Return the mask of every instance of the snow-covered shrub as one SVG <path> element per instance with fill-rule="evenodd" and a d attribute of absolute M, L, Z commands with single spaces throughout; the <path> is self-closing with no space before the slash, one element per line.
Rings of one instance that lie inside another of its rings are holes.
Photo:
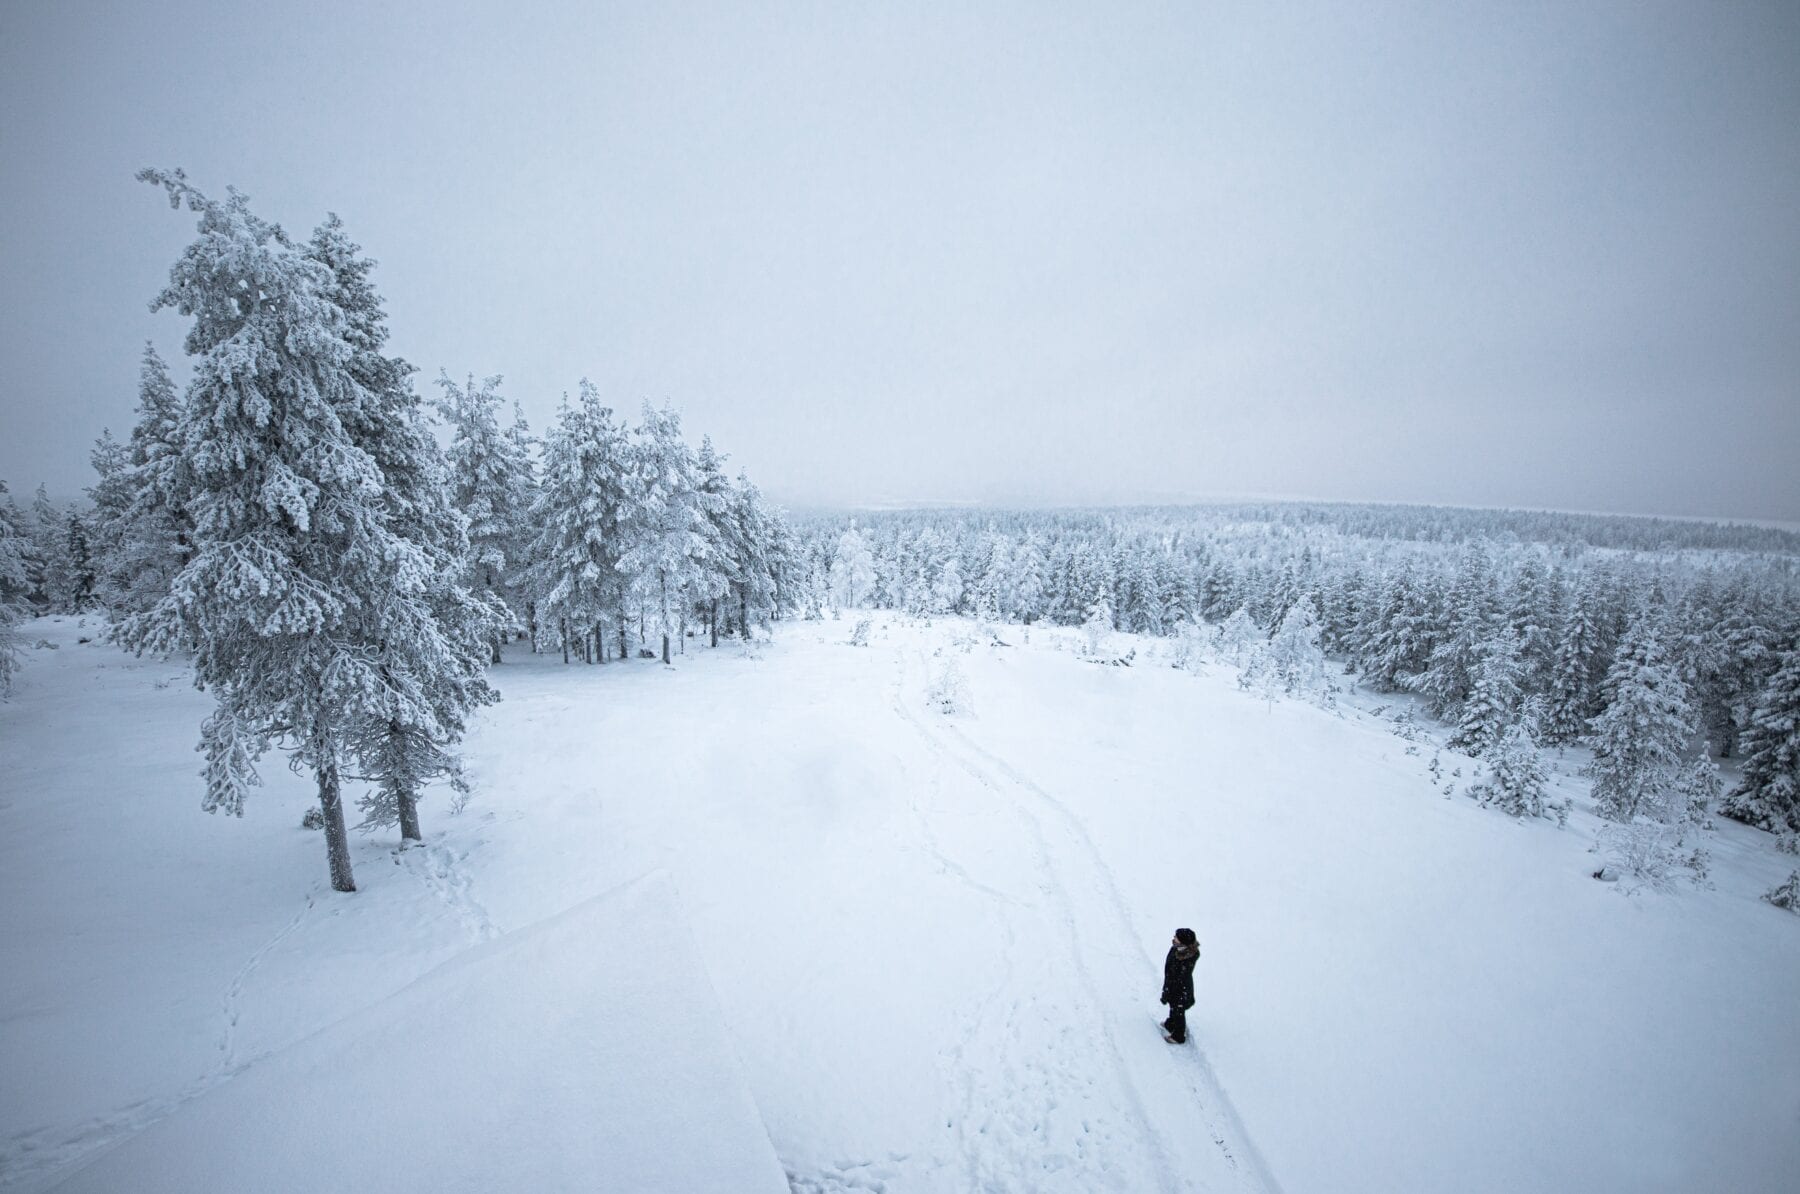
<path fill-rule="evenodd" d="M 320 807 L 313 805 L 304 812 L 300 823 L 302 829 L 315 831 L 323 829 L 325 825 L 324 814 Z"/>
<path fill-rule="evenodd" d="M 1333 705 L 1335 692 L 1326 672 L 1324 654 L 1320 643 L 1321 627 L 1311 599 L 1303 596 L 1291 607 L 1273 636 L 1254 650 L 1252 667 L 1267 670 L 1268 674 L 1262 683 L 1277 688 L 1285 695 L 1306 697 L 1328 706 Z"/>
<path fill-rule="evenodd" d="M 969 713 L 972 709 L 966 677 L 954 656 L 945 656 L 940 667 L 933 673 L 927 693 L 928 700 L 932 707 L 946 715 L 961 715 Z"/>
<path fill-rule="evenodd" d="M 1264 635 L 1246 609 L 1240 607 L 1225 622 L 1220 629 L 1218 636 L 1220 656 L 1241 668 L 1247 661 L 1250 652 L 1264 641 Z"/>
<path fill-rule="evenodd" d="M 1711 812 L 1722 796 L 1724 789 L 1718 766 L 1710 756 L 1710 747 L 1702 749 L 1700 755 L 1678 774 L 1675 782 L 1673 804 L 1676 811 L 1691 825 L 1711 829 Z"/>
<path fill-rule="evenodd" d="M 1113 615 L 1109 601 L 1103 596 L 1090 607 L 1088 616 L 1082 627 L 1085 644 L 1085 653 L 1090 658 L 1100 658 L 1104 656 L 1107 642 L 1113 630 Z"/>
<path fill-rule="evenodd" d="M 1800 914 L 1800 870 L 1796 870 L 1783 882 L 1764 894 L 1761 898 L 1777 907 Z"/>
<path fill-rule="evenodd" d="M 1652 888 L 1665 890 L 1671 887 L 1678 861 L 1676 834 L 1672 827 L 1656 821 L 1641 818 L 1628 822 L 1608 824 L 1599 832 L 1594 849 L 1606 859 L 1608 865 L 1599 876 L 1626 874 L 1636 877 Z"/>
<path fill-rule="evenodd" d="M 1242 652 L 1238 682 L 1239 689 L 1271 702 L 1283 693 L 1282 677 L 1268 642 L 1259 640 Z"/>
<path fill-rule="evenodd" d="M 1203 672 L 1206 661 L 1217 657 L 1219 649 L 1219 639 L 1218 628 L 1199 621 L 1184 619 L 1177 628 L 1170 657 L 1171 667 L 1195 673 Z"/>
<path fill-rule="evenodd" d="M 1485 805 L 1492 805 L 1514 817 L 1555 817 L 1560 825 L 1566 823 L 1569 807 L 1567 802 L 1546 801 L 1547 768 L 1528 728 L 1516 724 L 1506 730 L 1489 749 L 1487 759 L 1491 773 L 1470 786 L 1469 794 Z"/>
<path fill-rule="evenodd" d="M 872 626 L 872 620 L 868 618 L 858 619 L 847 645 L 858 647 L 868 647 Z"/>

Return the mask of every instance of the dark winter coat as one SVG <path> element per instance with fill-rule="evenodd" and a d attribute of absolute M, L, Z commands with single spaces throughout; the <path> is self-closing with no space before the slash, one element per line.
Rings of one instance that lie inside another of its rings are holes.
<path fill-rule="evenodd" d="M 1184 1010 L 1194 1005 L 1193 972 L 1199 953 L 1198 945 L 1185 945 L 1177 944 L 1170 949 L 1165 962 L 1165 974 L 1161 997 L 1161 1002 L 1172 1007 L 1178 1007 Z"/>

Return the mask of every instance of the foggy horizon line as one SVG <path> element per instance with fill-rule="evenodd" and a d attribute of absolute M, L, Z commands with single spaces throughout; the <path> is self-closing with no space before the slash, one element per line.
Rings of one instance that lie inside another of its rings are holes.
<path fill-rule="evenodd" d="M 768 501 L 790 512 L 803 515 L 991 510 L 997 512 L 1035 512 L 1191 508 L 1258 504 L 1300 506 L 1378 507 L 1575 516 L 1752 527 L 1800 533 L 1800 521 L 1743 515 L 1689 514 L 1658 511 L 1590 509 L 1510 503 L 1477 503 L 1397 498 L 1366 498 L 1251 491 L 1145 491 L 1084 498 L 1065 498 L 1016 493 L 980 498 L 966 497 L 943 498 L 920 495 L 835 499 L 796 496 L 787 486 L 758 482 L 758 488 Z M 74 497 L 39 480 L 23 484 L 13 478 L 0 477 L 9 486 L 8 496 L 24 510 L 41 484 L 52 502 L 64 507 L 87 502 L 87 486 Z"/>

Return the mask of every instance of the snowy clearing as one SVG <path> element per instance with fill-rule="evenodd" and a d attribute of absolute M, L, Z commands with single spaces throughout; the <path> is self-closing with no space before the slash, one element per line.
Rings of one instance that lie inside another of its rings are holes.
<path fill-rule="evenodd" d="M 755 657 L 691 643 L 675 664 L 573 666 L 514 650 L 493 675 L 506 700 L 479 716 L 467 747 L 476 798 L 454 817 L 438 793 L 423 808 L 427 846 L 399 852 L 390 833 L 356 838 L 357 895 L 330 892 L 318 836 L 297 827 L 313 789 L 270 759 L 242 823 L 201 814 L 194 739 L 210 703 L 177 664 L 132 658 L 96 641 L 97 620 L 43 619 L 21 628 L 34 649 L 0 721 L 6 780 L 0 799 L 0 1183 L 43 1190 L 142 1130 L 227 1106 L 234 1087 L 274 1105 L 308 1050 L 361 1023 L 442 1041 L 459 1002 L 395 994 L 471 948 L 541 999 L 568 974 L 690 973 L 694 992 L 642 1014 L 681 1058 L 722 1032 L 714 1096 L 741 1077 L 794 1190 L 1785 1190 L 1800 1167 L 1799 919 L 1756 899 L 1792 867 L 1762 833 L 1719 822 L 1712 889 L 1630 895 L 1589 878 L 1594 824 L 1581 783 L 1570 828 L 1514 821 L 1442 792 L 1381 718 L 1246 697 L 1223 667 L 1200 677 L 1155 664 L 1160 645 L 1141 641 L 1135 667 L 1102 667 L 1077 657 L 1075 632 L 1003 630 L 999 647 L 955 619 L 924 627 L 876 615 L 868 647 L 846 646 L 854 621 L 790 624 Z M 669 877 L 689 927 L 660 914 L 598 963 L 546 957 L 549 942 L 579 952 L 566 923 L 525 950 L 488 945 L 658 870 Z M 570 1039 L 568 1059 L 519 1119 L 569 1125 L 569 1110 L 658 1087 L 640 1068 L 608 1068 Z M 1174 925 L 1192 925 L 1202 942 L 1190 1047 L 1168 1047 L 1155 1030 L 1161 956 Z M 968 712 L 946 717 L 927 698 L 950 656 L 964 675 Z M 455 1106 L 405 1122 L 425 1152 L 461 1131 Z M 712 1112 L 698 1104 L 691 1133 L 660 1138 L 674 1182 Z M 554 1031 L 581 1033 L 574 1008 Z"/>

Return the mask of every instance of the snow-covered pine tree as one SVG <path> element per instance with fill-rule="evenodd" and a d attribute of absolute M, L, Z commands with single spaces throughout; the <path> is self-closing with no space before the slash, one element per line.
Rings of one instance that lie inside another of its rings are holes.
<path fill-rule="evenodd" d="M 834 605 L 838 609 L 856 609 L 862 606 L 874 584 L 874 572 L 873 561 L 866 543 L 853 521 L 838 539 L 830 572 L 830 581 Z"/>
<path fill-rule="evenodd" d="M 679 417 L 671 408 L 657 408 L 646 402 L 632 442 L 619 568 L 630 599 L 649 614 L 651 622 L 660 634 L 662 661 L 671 663 L 671 639 L 679 630 L 679 610 L 687 595 L 696 590 L 712 557 L 706 499 L 700 490 L 694 454 L 681 438 Z"/>
<path fill-rule="evenodd" d="M 124 528 L 124 514 L 130 500 L 129 482 L 126 475 L 130 467 L 128 449 L 104 427 L 88 456 L 97 479 L 86 491 L 89 502 L 89 544 L 94 556 L 97 600 L 110 607 L 114 606 L 111 569 L 119 555 Z"/>
<path fill-rule="evenodd" d="M 1546 741 L 1558 744 L 1571 742 L 1587 733 L 1589 722 L 1599 711 L 1600 688 L 1610 662 L 1605 650 L 1607 638 L 1601 585 L 1595 576 L 1584 575 L 1568 607 L 1551 660 L 1543 735 Z"/>
<path fill-rule="evenodd" d="M 0 697 L 9 692 L 22 657 L 18 649 L 16 625 L 23 612 L 30 586 L 28 567 L 29 535 L 21 513 L 9 494 L 6 482 L 0 479 Z"/>
<path fill-rule="evenodd" d="M 192 477 L 193 554 L 161 602 L 119 624 L 120 639 L 138 651 L 191 651 L 196 683 L 213 693 L 218 707 L 202 728 L 208 810 L 241 814 L 246 787 L 257 782 L 252 762 L 270 742 L 280 741 L 316 776 L 332 885 L 341 892 L 355 889 L 342 806 L 342 770 L 353 733 L 384 709 L 380 638 L 390 631 L 368 612 L 387 608 L 396 578 L 425 575 L 430 561 L 389 526 L 381 468 L 345 425 L 346 416 L 377 401 L 358 380 L 350 320 L 331 298 L 331 272 L 299 250 L 276 226 L 254 216 L 241 193 L 216 202 L 192 187 L 181 172 L 145 171 L 138 177 L 165 188 L 172 205 L 198 214 L 200 236 L 183 252 L 154 308 L 173 307 L 193 320 L 185 344 L 197 361 L 177 430 Z"/>
<path fill-rule="evenodd" d="M 1017 550 L 1011 554 L 1008 585 L 1013 596 L 1016 613 L 1020 620 L 1029 623 L 1041 616 L 1043 606 L 1045 563 L 1041 546 L 1032 532 L 1027 531 Z"/>
<path fill-rule="evenodd" d="M 463 778 L 457 749 L 471 709 L 498 699 L 484 675 L 491 641 L 511 619 L 507 608 L 489 592 L 472 592 L 464 580 L 470 547 L 464 518 L 452 507 L 445 460 L 410 382 L 411 365 L 383 353 L 388 335 L 384 305 L 369 276 L 375 265 L 345 233 L 335 213 L 315 231 L 303 252 L 330 272 L 323 293 L 344 314 L 351 353 L 348 364 L 362 400 L 340 411 L 341 422 L 355 444 L 370 455 L 382 475 L 380 500 L 388 530 L 410 549 L 384 563 L 393 570 L 377 601 L 352 612 L 362 637 L 373 644 L 380 685 L 345 735 L 345 745 L 377 788 L 360 799 L 366 827 L 398 824 L 403 840 L 422 840 L 417 805 L 424 788 L 433 778 L 446 777 L 459 787 Z"/>
<path fill-rule="evenodd" d="M 179 434 L 181 402 L 167 368 L 152 344 L 146 344 L 141 365 L 137 417 L 126 451 L 125 467 L 110 476 L 103 469 L 98 447 L 94 463 L 103 480 L 92 493 L 103 520 L 100 589 L 106 606 L 123 614 L 144 612 L 167 596 L 174 578 L 192 556 L 192 518 L 185 506 L 192 492 L 191 474 Z"/>
<path fill-rule="evenodd" d="M 701 610 L 708 628 L 710 647 L 718 644 L 720 600 L 730 592 L 736 577 L 737 559 L 732 551 L 733 517 L 731 483 L 723 471 L 724 458 L 716 452 L 709 436 L 703 436 L 700 448 L 694 457 L 698 496 L 705 529 L 707 549 L 696 580 L 689 588 L 689 602 Z"/>
<path fill-rule="evenodd" d="M 1633 619 L 1605 681 L 1609 704 L 1590 723 L 1589 743 L 1595 753 L 1586 771 L 1593 779 L 1593 793 L 1602 816 L 1625 823 L 1641 812 L 1658 820 L 1666 820 L 1665 809 L 1682 767 L 1682 753 L 1695 728 L 1687 691 L 1666 655 L 1660 638 L 1661 622 L 1655 611 L 1644 605 Z"/>
<path fill-rule="evenodd" d="M 736 609 L 736 625 L 741 639 L 748 642 L 753 624 L 767 628 L 780 609 L 780 576 L 792 568 L 791 547 L 782 518 L 766 507 L 756 486 L 741 471 L 729 495 L 726 548 L 731 557 L 731 587 L 728 599 Z"/>
<path fill-rule="evenodd" d="M 1377 690 L 1388 691 L 1402 688 L 1428 667 L 1437 633 L 1430 588 L 1420 582 L 1410 556 L 1385 577 L 1372 609 L 1370 625 L 1360 637 L 1357 671 Z"/>
<path fill-rule="evenodd" d="M 1521 685 L 1533 691 L 1542 691 L 1554 658 L 1557 636 L 1565 615 L 1566 597 L 1564 582 L 1559 573 L 1548 567 L 1536 551 L 1527 554 L 1514 575 L 1505 600 L 1505 619 L 1518 636 Z"/>
<path fill-rule="evenodd" d="M 467 563 L 469 583 L 474 592 L 489 601 L 499 601 L 510 612 L 510 625 L 498 629 L 490 645 L 491 661 L 500 663 L 505 631 L 529 622 L 528 597 L 517 584 L 527 568 L 526 554 L 532 535 L 529 513 L 535 492 L 528 430 L 516 406 L 512 427 L 503 431 L 499 421 L 501 376 L 490 376 L 478 384 L 471 374 L 461 386 L 440 370 L 436 408 L 451 434 L 447 453 L 452 505 L 468 520 L 470 548 Z"/>
<path fill-rule="evenodd" d="M 1707 657 L 1699 679 L 1699 705 L 1706 733 L 1720 747 L 1721 757 L 1731 758 L 1740 752 L 1740 738 L 1747 728 L 1759 693 L 1779 664 L 1783 644 L 1777 627 L 1779 615 L 1768 607 L 1763 596 L 1739 582 L 1724 595 L 1706 633 Z"/>
<path fill-rule="evenodd" d="M 70 606 L 73 612 L 84 612 L 94 604 L 98 586 L 98 577 L 88 527 L 88 521 L 79 510 L 72 510 L 68 517 L 67 540 L 68 577 Z"/>
<path fill-rule="evenodd" d="M 1410 679 L 1407 685 L 1424 696 L 1432 713 L 1442 718 L 1457 714 L 1471 690 L 1484 645 L 1492 638 L 1498 614 L 1492 571 L 1491 555 L 1485 542 L 1476 540 L 1466 546 L 1460 560 L 1455 581 L 1447 594 L 1443 616 L 1447 632 L 1434 644 L 1426 670 Z"/>
<path fill-rule="evenodd" d="M 1780 664 L 1757 698 L 1746 730 L 1742 736 L 1743 770 L 1741 780 L 1730 793 L 1721 810 L 1727 816 L 1775 833 L 1800 831 L 1800 639 L 1782 655 Z"/>
<path fill-rule="evenodd" d="M 618 564 L 623 549 L 621 524 L 625 516 L 630 449 L 625 430 L 602 403 L 594 386 L 583 378 L 574 405 L 565 396 L 555 422 L 545 435 L 541 482 L 530 520 L 540 530 L 530 550 L 530 585 L 541 619 L 560 628 L 565 662 L 572 644 L 584 644 L 586 651 L 604 660 L 604 628 L 616 624 L 621 658 L 626 656 L 624 603 Z"/>
<path fill-rule="evenodd" d="M 39 606 L 52 613 L 70 613 L 71 567 L 68 555 L 68 516 L 49 499 L 45 485 L 40 484 L 34 495 L 31 526 L 32 557 L 36 565 L 34 577 L 36 584 L 33 596 Z"/>
<path fill-rule="evenodd" d="M 1329 690 L 1324 654 L 1320 643 L 1321 629 L 1312 598 L 1302 593 L 1289 607 L 1280 624 L 1265 646 L 1266 658 L 1264 665 L 1271 669 L 1274 683 L 1287 695 L 1324 696 Z"/>
<path fill-rule="evenodd" d="M 959 612 L 965 588 L 957 553 L 953 550 L 948 553 L 931 586 L 932 609 L 934 613 L 949 614 Z"/>
<path fill-rule="evenodd" d="M 1510 625 L 1503 624 L 1481 648 L 1470 693 L 1459 711 L 1455 730 L 1448 743 L 1450 747 L 1478 757 L 1486 754 L 1518 721 L 1523 699 L 1521 645 L 1519 636 Z"/>

